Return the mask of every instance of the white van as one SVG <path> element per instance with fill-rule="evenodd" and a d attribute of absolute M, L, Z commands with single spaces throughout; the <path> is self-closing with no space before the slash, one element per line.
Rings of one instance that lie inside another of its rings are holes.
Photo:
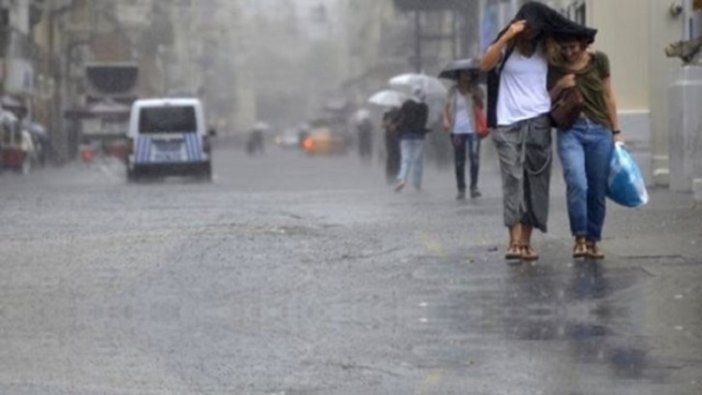
<path fill-rule="evenodd" d="M 205 178 L 211 178 L 211 136 L 206 130 L 202 101 L 192 98 L 177 98 L 175 99 L 147 99 L 135 101 L 132 105 L 128 133 L 127 177 L 130 181 L 145 175 L 187 174 Z"/>

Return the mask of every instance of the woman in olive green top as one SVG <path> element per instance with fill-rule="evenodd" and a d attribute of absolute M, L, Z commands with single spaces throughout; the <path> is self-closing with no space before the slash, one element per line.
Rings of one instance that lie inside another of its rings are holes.
<path fill-rule="evenodd" d="M 580 258 L 602 259 L 604 256 L 597 244 L 601 239 L 606 209 L 605 201 L 609 171 L 609 162 L 615 141 L 622 141 L 617 115 L 615 98 L 612 91 L 609 61 L 607 55 L 601 52 L 588 52 L 588 41 L 575 37 L 562 37 L 557 40 L 557 51 L 550 67 L 548 81 L 551 98 L 555 101 L 565 88 L 576 87 L 584 98 L 584 109 L 574 125 L 568 129 L 558 131 L 557 143 L 558 153 L 562 164 L 567 191 L 567 202 L 571 231 L 575 239 L 573 250 L 573 257 Z"/>

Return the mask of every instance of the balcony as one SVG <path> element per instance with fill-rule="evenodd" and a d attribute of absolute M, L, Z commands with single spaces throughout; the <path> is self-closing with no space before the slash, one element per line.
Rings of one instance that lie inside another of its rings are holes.
<path fill-rule="evenodd" d="M 12 27 L 0 28 L 0 57 L 5 59 L 16 58 L 34 61 L 38 59 L 38 47 L 29 37 L 29 36 Z"/>
<path fill-rule="evenodd" d="M 453 10 L 460 10 L 467 7 L 469 2 L 465 0 L 394 0 L 395 7 L 401 11 L 430 11 Z"/>

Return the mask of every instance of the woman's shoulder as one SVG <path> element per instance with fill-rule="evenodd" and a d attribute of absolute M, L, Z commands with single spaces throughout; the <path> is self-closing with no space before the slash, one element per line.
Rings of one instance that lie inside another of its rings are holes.
<path fill-rule="evenodd" d="M 590 55 L 595 62 L 600 63 L 608 63 L 609 59 L 608 55 L 604 52 L 599 50 L 594 50 L 590 52 Z"/>
<path fill-rule="evenodd" d="M 599 51 L 593 51 L 591 54 L 593 65 L 599 70 L 603 77 L 609 76 L 610 70 L 610 65 L 609 58 L 605 52 Z"/>

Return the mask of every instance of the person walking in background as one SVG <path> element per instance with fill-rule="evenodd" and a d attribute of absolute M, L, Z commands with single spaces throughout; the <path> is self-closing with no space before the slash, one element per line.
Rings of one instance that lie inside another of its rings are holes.
<path fill-rule="evenodd" d="M 382 122 L 382 126 L 384 130 L 385 149 L 386 153 L 385 164 L 386 181 L 390 184 L 396 181 L 400 166 L 400 150 L 398 126 L 399 108 L 397 107 L 392 107 L 383 114 Z"/>
<path fill-rule="evenodd" d="M 567 191 L 567 205 L 571 232 L 575 239 L 572 257 L 579 258 L 603 259 L 604 255 L 597 244 L 601 239 L 606 210 L 606 194 L 609 170 L 609 162 L 614 146 L 614 141 L 623 141 L 619 126 L 614 95 L 612 90 L 609 60 L 604 52 L 589 52 L 587 49 L 594 39 L 594 35 L 567 35 L 555 38 L 557 44 L 548 78 L 551 98 L 555 101 L 567 89 L 576 88 L 583 98 L 584 108 L 580 116 L 571 127 L 557 130 L 557 149 L 562 165 Z"/>
<path fill-rule="evenodd" d="M 428 130 L 426 126 L 427 122 L 429 109 L 425 102 L 424 92 L 419 88 L 413 89 L 413 97 L 405 101 L 400 108 L 398 129 L 399 131 L 401 162 L 396 184 L 395 191 L 400 192 L 406 185 L 409 174 L 412 172 L 412 184 L 416 190 L 421 190 L 423 171 L 424 139 Z"/>
<path fill-rule="evenodd" d="M 509 234 L 509 245 L 504 258 L 532 261 L 540 258 L 531 244 L 533 228 L 546 232 L 549 208 L 549 194 L 552 158 L 550 117 L 551 98 L 547 88 L 548 62 L 544 47 L 544 37 L 573 33 L 582 35 L 593 34 L 590 30 L 567 19 L 548 6 L 535 2 L 528 2 L 522 6 L 509 26 L 505 28 L 488 48 L 481 59 L 480 66 L 483 71 L 488 71 L 488 100 L 487 113 L 489 126 L 494 128 L 492 135 L 499 158 L 502 178 L 504 222 Z"/>
<path fill-rule="evenodd" d="M 373 125 L 370 119 L 370 115 L 365 112 L 364 111 L 356 122 L 356 126 L 358 143 L 358 152 L 360 159 L 368 161 L 372 156 Z"/>
<path fill-rule="evenodd" d="M 466 148 L 470 162 L 470 197 L 475 198 L 481 196 L 478 186 L 478 177 L 479 173 L 481 140 L 476 133 L 477 125 L 474 108 L 476 106 L 482 110 L 483 106 L 483 94 L 477 84 L 480 70 L 460 70 L 458 74 L 457 84 L 451 88 L 443 112 L 443 128 L 449 132 L 454 151 L 455 172 L 458 190 L 457 199 L 461 200 L 465 199 L 466 187 L 465 169 L 466 165 Z"/>
<path fill-rule="evenodd" d="M 263 154 L 265 149 L 264 147 L 265 137 L 264 135 L 269 126 L 259 121 L 252 129 L 249 135 L 246 145 L 247 152 L 250 156 L 258 153 Z"/>

